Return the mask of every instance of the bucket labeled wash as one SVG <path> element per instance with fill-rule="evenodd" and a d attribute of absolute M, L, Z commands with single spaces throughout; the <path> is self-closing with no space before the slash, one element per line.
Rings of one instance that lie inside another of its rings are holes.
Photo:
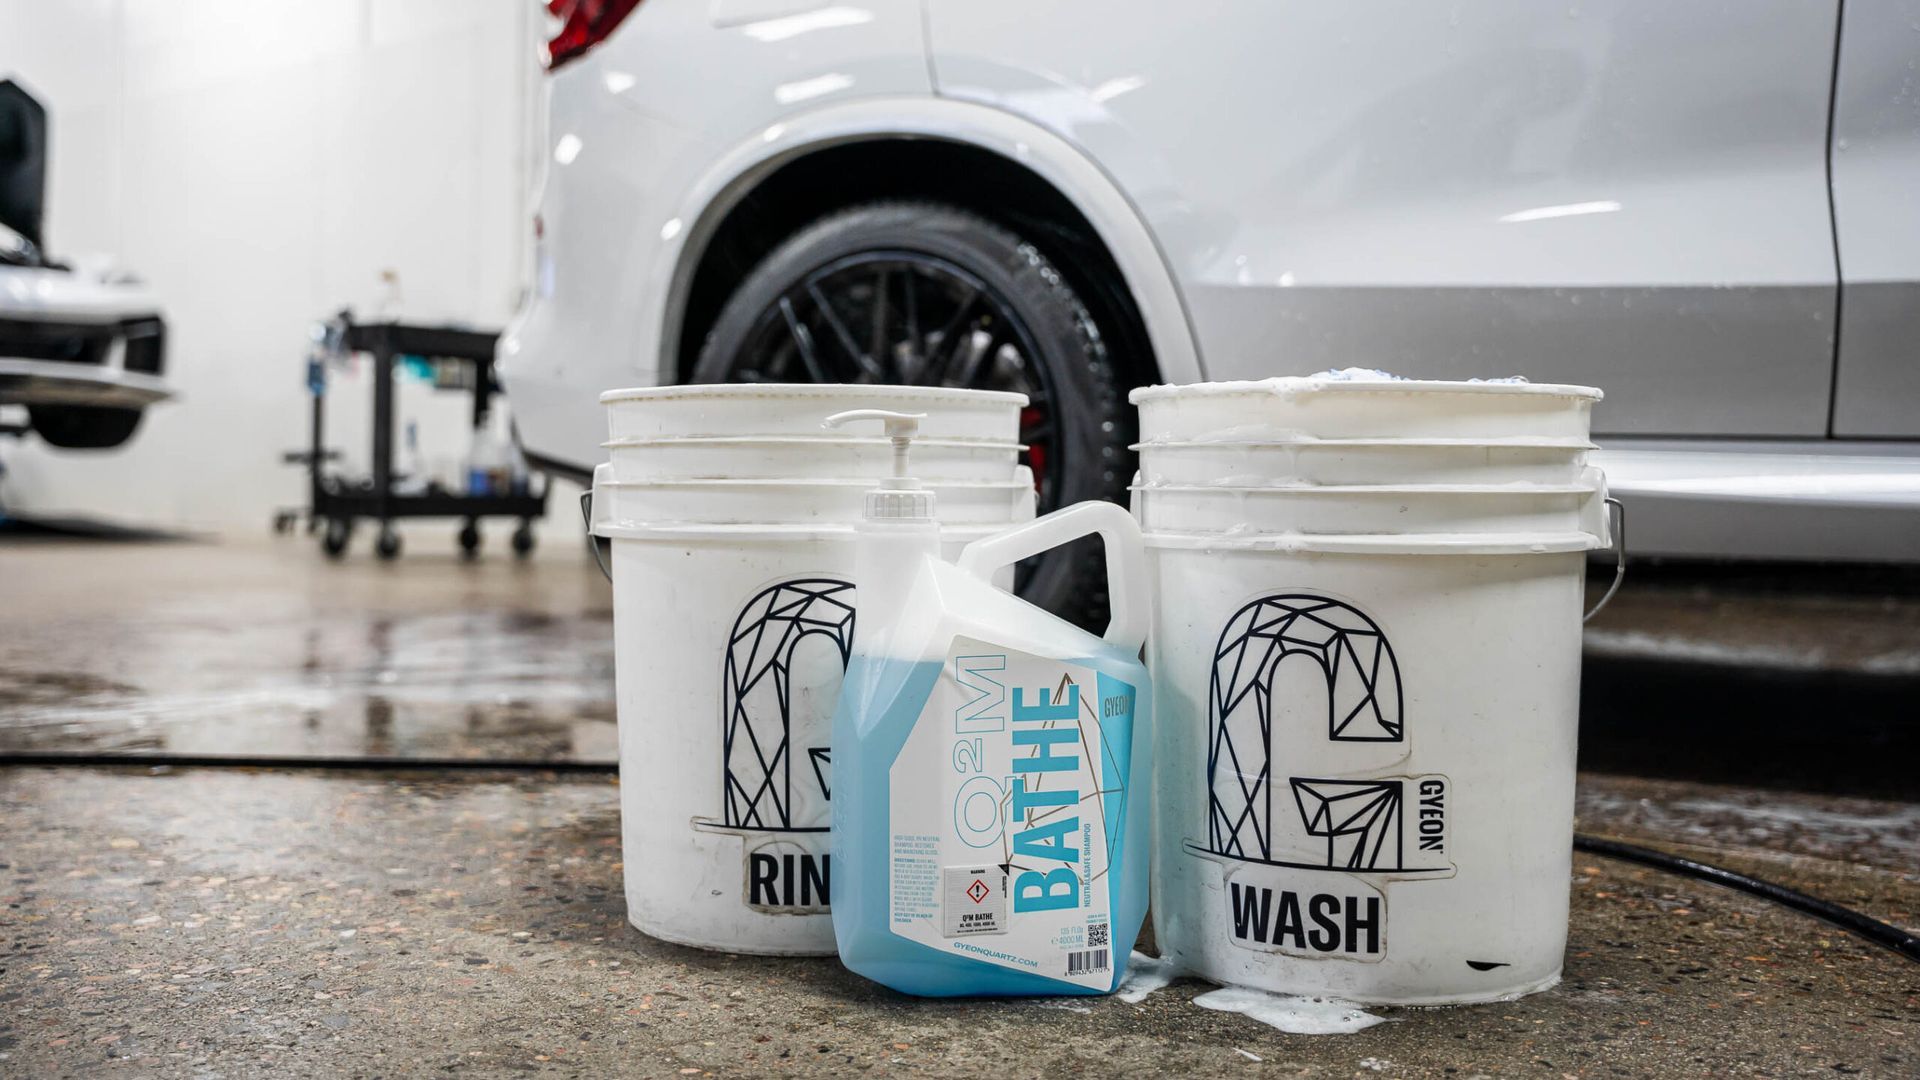
<path fill-rule="evenodd" d="M 1192 387 L 1149 387 L 1130 396 L 1139 409 L 1141 440 L 1146 443 L 1193 441 L 1236 443 L 1284 441 L 1301 438 L 1320 440 L 1541 440 L 1587 442 L 1592 407 L 1602 396 L 1594 388 L 1507 380 L 1472 382 L 1404 380 L 1357 368 L 1306 377 L 1202 384 Z"/>
<path fill-rule="evenodd" d="M 1461 439 L 1294 439 L 1283 441 L 1239 442 L 1180 441 L 1136 444 L 1142 476 L 1152 485 L 1255 485 L 1544 484 L 1579 483 L 1592 444 L 1584 440 L 1527 439 L 1502 442 Z"/>
<path fill-rule="evenodd" d="M 822 418 L 838 409 L 910 400 L 936 429 L 1004 433 L 1010 442 L 1024 398 L 1010 394 L 982 394 L 902 388 L 749 386 L 620 391 L 604 395 L 616 435 L 662 440 L 665 452 L 612 461 L 597 470 L 590 531 L 611 541 L 624 872 L 629 922 L 649 935 L 682 944 L 741 953 L 828 956 L 835 948 L 829 905 L 833 884 L 828 831 L 833 779 L 830 722 L 855 635 L 854 528 L 862 513 L 861 486 L 841 482 L 854 471 L 817 456 L 788 459 L 819 471 L 691 481 L 678 475 L 689 456 L 673 440 L 704 438 L 746 440 L 818 436 Z M 1034 515 L 1033 489 L 1025 471 L 1007 454 L 1002 475 L 939 488 L 941 501 L 970 522 L 940 519 L 940 550 L 951 558 L 967 543 Z M 804 410 L 811 435 L 797 435 Z"/>
<path fill-rule="evenodd" d="M 1440 1004 L 1495 1000 L 1546 988 L 1559 979 L 1567 929 L 1583 593 L 1587 552 L 1611 542 L 1602 477 L 1586 472 L 1575 486 L 1443 484 L 1340 485 L 1300 492 L 1238 485 L 1224 475 L 1241 459 L 1232 432 L 1287 427 L 1310 438 L 1392 437 L 1403 429 L 1427 438 L 1586 440 L 1585 417 L 1597 390 L 1508 383 L 1371 385 L 1307 379 L 1139 390 L 1144 439 L 1220 442 L 1221 482 L 1190 472 L 1169 492 L 1144 474 L 1137 490 L 1157 607 L 1148 645 L 1156 712 L 1154 920 L 1160 950 L 1179 967 L 1216 982 L 1380 1004 Z"/>

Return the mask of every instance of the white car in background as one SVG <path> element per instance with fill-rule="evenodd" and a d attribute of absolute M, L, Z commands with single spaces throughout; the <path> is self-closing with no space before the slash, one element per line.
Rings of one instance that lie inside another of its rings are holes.
<path fill-rule="evenodd" d="M 562 0 L 551 54 L 549 141 L 532 296 L 502 341 L 499 365 L 529 459 L 583 479 L 604 456 L 597 393 L 611 387 L 694 381 L 893 381 L 1020 389 L 1035 398 L 1025 421 L 1043 508 L 1087 497 L 1121 498 L 1133 470 L 1127 389 L 1144 383 L 1253 378 L 1359 364 L 1427 378 L 1508 375 L 1603 386 L 1601 461 L 1632 512 L 1637 553 L 1901 561 L 1920 557 L 1920 100 L 1912 88 L 1920 1 L 1754 0 L 1744 3 L 1116 3 L 1103 0 Z M 1086 560 L 1053 559 L 1028 590 L 1055 601 L 1086 571 Z"/>
<path fill-rule="evenodd" d="M 41 223 L 45 184 L 47 122 L 41 104 L 14 81 L 0 81 L 0 405 L 25 406 L 31 431 L 52 446 L 73 449 L 105 449 L 120 446 L 132 437 L 148 406 L 172 396 L 162 377 L 165 358 L 165 321 L 156 298 L 138 282 L 106 266 L 70 266 L 48 258 L 41 249 Z"/>

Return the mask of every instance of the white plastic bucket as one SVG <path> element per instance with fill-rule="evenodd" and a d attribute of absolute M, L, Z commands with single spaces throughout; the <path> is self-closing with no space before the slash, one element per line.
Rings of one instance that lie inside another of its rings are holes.
<path fill-rule="evenodd" d="M 920 430 L 927 439 L 956 439 L 1010 443 L 1019 442 L 1019 412 L 1028 402 L 1023 394 L 950 388 L 821 384 L 707 384 L 611 390 L 599 398 L 607 408 L 610 436 L 613 441 L 691 436 L 818 436 L 823 417 L 840 411 L 871 408 L 927 413 Z"/>
<path fill-rule="evenodd" d="M 1580 485 L 1244 487 L 1135 486 L 1134 512 L 1148 532 L 1180 534 L 1313 536 L 1492 533 L 1507 534 L 1560 533 L 1602 529 L 1605 516 L 1604 491 L 1596 469 Z"/>
<path fill-rule="evenodd" d="M 1172 546 L 1149 538 L 1152 580 L 1160 600 L 1148 650 L 1156 694 L 1155 875 L 1152 904 L 1159 947 L 1177 966 L 1218 982 L 1382 1004 L 1439 1004 L 1497 1000 L 1546 988 L 1559 979 L 1566 938 L 1580 665 L 1580 615 L 1586 551 L 1451 554 L 1342 554 L 1233 544 Z"/>
<path fill-rule="evenodd" d="M 886 438 L 784 436 L 780 437 L 692 437 L 618 440 L 606 444 L 616 480 L 786 479 L 803 477 L 870 481 L 887 474 L 892 462 L 892 446 Z M 928 482 L 991 482 L 1015 479 L 1020 443 L 916 438 L 912 451 L 915 475 Z"/>
<path fill-rule="evenodd" d="M 674 527 L 652 529 L 602 524 L 595 531 L 611 537 L 620 754 L 623 863 L 629 922 L 651 936 L 682 944 L 737 953 L 829 956 L 835 949 L 828 898 L 831 881 L 828 834 L 832 768 L 828 734 L 852 634 L 854 545 L 852 528 Z M 947 529 L 943 546 L 948 554 L 1002 526 Z"/>
<path fill-rule="evenodd" d="M 1231 476 L 1272 441 L 1393 440 L 1437 440 L 1434 459 L 1401 461 L 1409 477 L 1455 481 L 1423 484 L 1370 471 L 1345 472 L 1353 458 L 1320 459 L 1312 476 L 1349 480 L 1333 485 L 1140 484 L 1134 492 L 1158 603 L 1148 649 L 1156 696 L 1154 919 L 1159 947 L 1179 967 L 1218 982 L 1382 1004 L 1421 1005 L 1498 1000 L 1545 988 L 1558 980 L 1566 942 L 1585 552 L 1610 543 L 1603 476 L 1584 469 L 1573 483 L 1491 482 L 1451 449 L 1452 441 L 1545 441 L 1578 452 L 1597 390 L 1517 384 L 1424 384 L 1303 380 L 1137 391 L 1145 444 L 1213 443 L 1220 453 L 1180 451 L 1182 476 Z"/>
<path fill-rule="evenodd" d="M 1284 441 L 1305 436 L 1322 439 L 1535 439 L 1587 441 L 1591 407 L 1602 395 L 1589 387 L 1511 382 L 1460 382 L 1357 380 L 1314 376 L 1145 388 L 1133 391 L 1129 399 L 1138 406 L 1143 442 L 1191 441 L 1256 442 Z"/>
<path fill-rule="evenodd" d="M 1513 484 L 1571 484 L 1579 482 L 1591 443 L 1584 440 L 1494 442 L 1469 440 L 1334 440 L 1297 439 L 1281 442 L 1171 442 L 1138 444 L 1140 474 L 1145 485 L 1232 485 Z"/>
<path fill-rule="evenodd" d="M 601 481 L 595 485 L 596 516 L 611 522 L 641 525 L 684 524 L 772 525 L 787 524 L 849 524 L 861 518 L 866 492 L 874 488 L 875 480 L 806 479 Z M 1034 489 L 1029 470 L 1018 465 L 1010 481 L 928 484 L 936 497 L 936 514 L 943 523 L 1002 525 L 1020 517 L 1022 506 L 1031 507 Z"/>
<path fill-rule="evenodd" d="M 624 871 L 630 923 L 668 941 L 731 952 L 823 956 L 835 951 L 829 906 L 830 722 L 853 632 L 854 525 L 862 515 L 865 495 L 892 464 L 888 441 L 827 435 L 820 425 L 830 413 L 864 407 L 926 412 L 913 463 L 935 492 L 945 552 L 1035 515 L 1032 476 L 1016 462 L 1021 395 L 945 389 L 755 385 L 675 387 L 607 393 L 611 460 L 596 469 L 591 532 L 611 540 Z"/>

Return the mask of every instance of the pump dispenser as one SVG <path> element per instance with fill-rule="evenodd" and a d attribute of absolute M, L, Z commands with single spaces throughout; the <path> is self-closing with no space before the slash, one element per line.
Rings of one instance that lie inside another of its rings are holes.
<path fill-rule="evenodd" d="M 903 992 L 929 996 L 1100 994 L 1117 987 L 1146 910 L 1151 690 L 1139 655 L 1149 615 L 1144 549 L 1134 518 L 1109 502 L 1081 503 L 969 544 L 954 565 L 941 560 L 932 496 L 910 474 L 909 454 L 920 416 L 860 409 L 827 418 L 827 426 L 881 420 L 894 446 L 893 472 L 868 494 L 856 542 L 856 611 L 852 653 L 833 722 L 833 919 L 840 958 L 849 969 Z M 993 585 L 993 575 L 1023 559 L 1094 533 L 1105 542 L 1112 621 L 1102 639 Z"/>

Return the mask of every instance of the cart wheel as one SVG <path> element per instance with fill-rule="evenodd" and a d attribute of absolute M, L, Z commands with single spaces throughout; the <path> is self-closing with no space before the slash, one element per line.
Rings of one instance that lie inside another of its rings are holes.
<path fill-rule="evenodd" d="M 278 535 L 283 535 L 291 532 L 296 522 L 297 514 L 293 512 L 281 511 L 274 514 L 272 525 L 273 532 Z"/>
<path fill-rule="evenodd" d="M 329 557 L 337 559 L 343 555 L 348 545 L 351 533 L 350 525 L 343 519 L 333 518 L 328 520 L 322 540 L 322 549 Z"/>
<path fill-rule="evenodd" d="M 472 519 L 468 519 L 463 525 L 458 535 L 458 541 L 464 558 L 471 559 L 475 557 L 481 545 L 481 535 L 476 522 Z"/>
<path fill-rule="evenodd" d="M 391 525 L 384 525 L 376 543 L 376 552 L 382 560 L 391 560 L 397 557 L 401 551 L 401 541 L 398 534 Z"/>
<path fill-rule="evenodd" d="M 511 538 L 512 549 L 517 557 L 524 558 L 530 554 L 535 545 L 535 537 L 529 521 L 523 519 Z"/>

